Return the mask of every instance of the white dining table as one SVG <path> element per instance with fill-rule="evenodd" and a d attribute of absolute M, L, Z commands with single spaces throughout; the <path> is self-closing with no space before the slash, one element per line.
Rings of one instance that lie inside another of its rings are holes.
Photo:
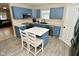
<path fill-rule="evenodd" d="M 38 36 L 41 36 L 45 33 L 49 31 L 49 29 L 40 27 L 34 27 L 24 30 L 25 32 L 29 32 L 34 34 Z"/>

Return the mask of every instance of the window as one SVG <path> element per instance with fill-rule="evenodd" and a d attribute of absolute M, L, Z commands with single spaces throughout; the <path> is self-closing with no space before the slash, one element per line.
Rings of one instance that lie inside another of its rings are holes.
<path fill-rule="evenodd" d="M 49 10 L 41 10 L 41 18 L 44 19 L 49 19 Z"/>

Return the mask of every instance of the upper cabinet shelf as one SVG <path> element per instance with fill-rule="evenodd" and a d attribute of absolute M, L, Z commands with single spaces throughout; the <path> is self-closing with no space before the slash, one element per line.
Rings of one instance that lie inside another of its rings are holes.
<path fill-rule="evenodd" d="M 57 7 L 55 8 L 50 8 L 50 19 L 62 19 L 63 18 L 64 8 L 65 7 Z"/>
<path fill-rule="evenodd" d="M 29 15 L 32 15 L 32 9 L 23 8 L 19 7 L 12 6 L 12 11 L 14 20 L 15 19 L 23 19 L 23 14 L 25 14 L 25 13 Z"/>

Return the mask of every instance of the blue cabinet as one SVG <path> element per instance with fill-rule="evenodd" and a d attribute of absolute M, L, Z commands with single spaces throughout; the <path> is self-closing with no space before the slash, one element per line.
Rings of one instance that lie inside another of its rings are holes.
<path fill-rule="evenodd" d="M 15 19 L 23 19 L 23 13 L 26 13 L 32 15 L 32 9 L 24 8 L 12 6 L 12 11 L 14 20 Z"/>
<path fill-rule="evenodd" d="M 22 8 L 23 13 L 30 15 L 32 15 L 32 9 L 24 8 Z"/>
<path fill-rule="evenodd" d="M 48 32 L 47 32 L 40 37 L 43 41 L 44 39 L 44 46 L 46 46 L 48 42 Z"/>
<path fill-rule="evenodd" d="M 14 7 L 12 7 L 13 18 L 16 19 L 22 19 L 23 17 L 22 15 L 23 11 L 22 13 L 22 8 Z"/>
<path fill-rule="evenodd" d="M 18 25 L 20 26 L 15 26 L 16 37 L 21 38 L 19 29 L 23 30 L 33 27 L 35 25 L 29 24 L 23 24 L 22 26 Z"/>
<path fill-rule="evenodd" d="M 36 9 L 32 10 L 32 18 L 40 18 L 40 10 L 39 9 Z"/>
<path fill-rule="evenodd" d="M 46 46 L 48 42 L 49 38 L 48 40 L 48 32 L 45 33 L 41 36 L 37 36 L 37 38 L 39 38 L 43 40 L 44 42 L 44 46 Z"/>
<path fill-rule="evenodd" d="M 34 26 L 45 28 L 49 29 L 49 25 L 41 24 L 34 24 Z"/>
<path fill-rule="evenodd" d="M 50 32 L 51 36 L 54 36 L 59 37 L 61 28 L 60 26 L 53 26 L 52 28 L 51 26 L 51 31 Z"/>
<path fill-rule="evenodd" d="M 40 11 L 41 10 L 37 9 L 37 18 L 40 18 Z"/>
<path fill-rule="evenodd" d="M 65 7 L 57 7 L 55 8 L 50 8 L 50 19 L 62 19 L 63 18 L 64 8 Z"/>
<path fill-rule="evenodd" d="M 32 18 L 37 18 L 36 15 L 37 15 L 37 11 L 36 10 L 32 10 Z"/>
<path fill-rule="evenodd" d="M 15 26 L 16 37 L 21 38 L 19 29 L 24 30 L 26 29 L 26 26 L 20 26 L 22 27 Z"/>

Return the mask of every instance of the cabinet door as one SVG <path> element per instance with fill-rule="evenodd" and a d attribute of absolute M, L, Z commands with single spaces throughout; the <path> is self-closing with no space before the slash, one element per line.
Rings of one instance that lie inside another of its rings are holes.
<path fill-rule="evenodd" d="M 37 18 L 40 18 L 40 11 L 41 10 L 37 9 Z"/>
<path fill-rule="evenodd" d="M 37 18 L 36 15 L 37 15 L 37 11 L 36 10 L 32 10 L 32 18 Z"/>
<path fill-rule="evenodd" d="M 15 27 L 16 37 L 21 38 L 20 32 L 19 29 L 24 30 L 26 29 L 26 25 L 20 27 L 16 26 Z"/>
<path fill-rule="evenodd" d="M 36 10 L 32 10 L 32 18 L 40 18 L 40 10 L 38 9 L 34 9 Z"/>
<path fill-rule="evenodd" d="M 13 17 L 15 19 L 22 19 L 23 18 L 22 13 L 23 13 L 22 8 L 16 7 L 12 7 Z"/>
<path fill-rule="evenodd" d="M 29 8 L 26 9 L 25 7 L 23 13 L 27 13 L 28 15 L 32 15 L 32 9 L 27 9 Z"/>
<path fill-rule="evenodd" d="M 48 32 L 45 33 L 41 36 L 37 36 L 37 38 L 39 38 L 43 40 L 44 42 L 44 46 L 46 46 L 48 42 Z"/>
<path fill-rule="evenodd" d="M 62 19 L 63 18 L 64 8 L 65 7 L 59 7 L 57 8 L 51 8 L 50 11 L 50 18 L 53 19 Z"/>
<path fill-rule="evenodd" d="M 15 19 L 23 19 L 23 14 L 26 13 L 29 15 L 32 15 L 32 9 L 23 8 L 17 7 L 12 6 L 14 7 L 12 7 L 13 17 Z"/>
<path fill-rule="evenodd" d="M 51 28 L 51 33 L 49 33 L 53 36 L 59 37 L 60 33 L 61 27 L 57 26 L 55 26 Z"/>
<path fill-rule="evenodd" d="M 21 38 L 19 30 L 19 27 L 15 26 L 16 37 Z"/>

